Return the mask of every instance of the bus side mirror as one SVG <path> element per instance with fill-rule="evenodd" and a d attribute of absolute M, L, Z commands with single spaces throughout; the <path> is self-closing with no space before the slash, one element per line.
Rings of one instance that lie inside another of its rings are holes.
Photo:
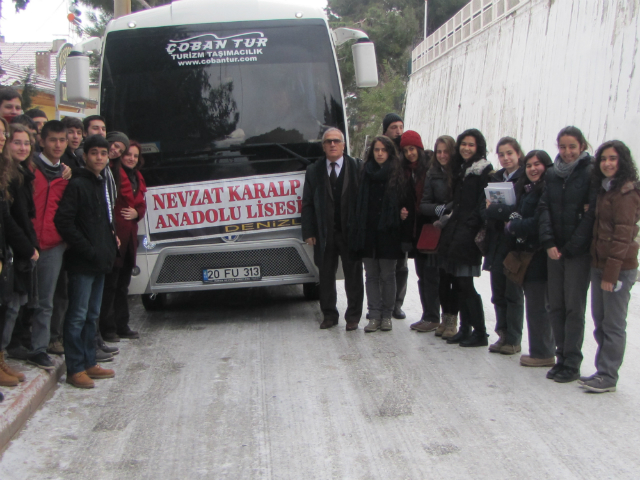
<path fill-rule="evenodd" d="M 90 99 L 89 92 L 89 68 L 90 64 L 89 57 L 79 52 L 72 51 L 67 58 L 66 69 L 66 77 L 67 99 L 71 102 L 83 102 Z"/>
<path fill-rule="evenodd" d="M 352 50 L 355 73 L 356 81 L 356 85 L 361 88 L 364 87 L 374 87 L 378 85 L 378 75 L 376 57 L 374 44 L 369 39 L 361 38 L 352 46 Z"/>

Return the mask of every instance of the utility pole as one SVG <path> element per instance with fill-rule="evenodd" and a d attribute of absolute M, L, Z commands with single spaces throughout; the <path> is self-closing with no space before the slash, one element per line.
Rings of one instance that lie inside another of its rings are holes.
<path fill-rule="evenodd" d="M 428 4 L 428 0 L 425 0 L 424 17 L 424 39 L 428 38 L 427 37 L 427 18 Z"/>
<path fill-rule="evenodd" d="M 114 18 L 118 18 L 131 13 L 131 0 L 114 0 Z"/>

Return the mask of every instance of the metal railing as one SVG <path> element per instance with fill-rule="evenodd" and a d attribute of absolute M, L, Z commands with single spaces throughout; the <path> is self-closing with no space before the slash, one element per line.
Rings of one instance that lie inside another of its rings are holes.
<path fill-rule="evenodd" d="M 443 25 L 419 44 L 412 52 L 411 74 L 412 74 L 432 62 L 472 36 L 484 30 L 530 0 L 472 0 Z"/>

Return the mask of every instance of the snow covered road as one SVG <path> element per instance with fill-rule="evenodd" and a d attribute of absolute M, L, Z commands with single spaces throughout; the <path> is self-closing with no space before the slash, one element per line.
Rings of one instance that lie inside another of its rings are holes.
<path fill-rule="evenodd" d="M 640 420 L 640 373 L 637 368 L 640 351 L 640 293 L 632 292 L 627 352 L 616 394 L 587 394 L 575 384 L 558 384 L 544 378 L 546 370 L 520 367 L 517 356 L 490 355 L 486 348 L 467 349 L 449 345 L 432 335 L 409 331 L 409 325 L 419 317 L 419 301 L 413 272 L 405 308 L 409 316 L 405 321 L 394 320 L 394 331 L 365 334 L 362 329 L 346 333 L 343 322 L 331 330 L 319 330 L 320 312 L 316 303 L 303 300 L 301 287 L 281 287 L 172 297 L 172 307 L 162 312 L 146 313 L 138 299 L 132 299 L 132 327 L 141 331 L 141 340 L 119 342 L 121 352 L 112 364 L 117 378 L 97 381 L 97 388 L 85 392 L 62 383 L 5 451 L 0 461 L 0 479 L 311 479 L 546 478 L 637 478 L 640 467 Z M 594 344 L 591 319 L 588 314 L 582 374 L 593 374 Z M 495 324 L 487 274 L 476 282 L 484 300 L 488 326 Z M 344 312 L 345 295 L 339 295 L 340 309 Z"/>

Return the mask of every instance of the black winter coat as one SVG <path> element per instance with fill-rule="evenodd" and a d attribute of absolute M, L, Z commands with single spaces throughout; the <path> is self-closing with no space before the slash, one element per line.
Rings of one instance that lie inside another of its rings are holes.
<path fill-rule="evenodd" d="M 10 182 L 9 188 L 12 198 L 10 209 L 11 216 L 28 240 L 28 246 L 31 250 L 31 254 L 27 256 L 16 255 L 14 262 L 15 267 L 14 274 L 14 285 L 15 291 L 24 294 L 31 293 L 34 281 L 33 274 L 33 266 L 31 260 L 34 248 L 39 250 L 39 245 L 32 219 L 35 218 L 35 206 L 33 198 L 33 188 L 32 184 L 35 177 L 34 173 L 27 167 L 19 166 L 19 174 L 22 178 L 22 182 L 16 179 Z"/>
<path fill-rule="evenodd" d="M 486 207 L 484 188 L 487 186 L 490 173 L 493 169 L 492 165 L 485 159 L 481 159 L 469 165 L 464 165 L 461 172 L 461 177 L 456 184 L 454 196 L 452 213 L 442 232 L 438 249 L 438 253 L 458 263 L 472 266 L 481 265 L 482 255 L 475 242 L 475 238 L 478 233 L 485 225 L 485 216 L 484 211 Z"/>
<path fill-rule="evenodd" d="M 538 206 L 542 193 L 544 184 L 540 184 L 532 188 L 531 191 L 523 193 L 518 200 L 516 210 L 523 218 L 509 221 L 510 243 L 509 251 L 513 250 L 518 251 L 535 252 L 530 264 L 526 272 L 524 282 L 538 282 L 547 281 L 547 253 L 540 245 L 538 232 L 539 212 Z M 524 242 L 519 242 L 515 239 L 522 239 Z"/>
<path fill-rule="evenodd" d="M 111 272 L 115 260 L 117 247 L 114 231 L 109 219 L 104 183 L 102 178 L 85 169 L 79 169 L 72 178 L 66 188 L 54 218 L 54 223 L 60 235 L 69 246 L 64 256 L 65 266 L 69 272 L 91 275 L 105 274 Z"/>
<path fill-rule="evenodd" d="M 404 258 L 404 254 L 401 246 L 403 242 L 411 243 L 411 224 L 408 218 L 403 222 L 400 218 L 400 212 L 403 207 L 409 210 L 411 201 L 411 195 L 406 195 L 400 202 L 397 197 L 388 187 L 389 164 L 381 166 L 374 161 L 364 165 L 360 183 L 356 208 L 349 230 L 349 246 L 354 258 L 396 259 Z"/>
<path fill-rule="evenodd" d="M 452 188 L 449 187 L 447 176 L 440 164 L 435 159 L 427 172 L 422 199 L 420 205 L 420 213 L 429 219 L 428 223 L 432 223 L 439 219 L 436 213 L 436 207 L 440 205 L 447 205 L 446 209 L 450 211 L 453 205 L 452 201 L 453 197 Z"/>
<path fill-rule="evenodd" d="M 487 247 L 483 267 L 484 270 L 490 270 L 496 267 L 500 272 L 504 268 L 503 263 L 510 249 L 510 239 L 504 235 L 504 225 L 508 221 L 509 217 L 516 209 L 516 205 L 509 206 L 504 204 L 492 203 L 485 212 L 487 223 L 487 231 L 486 235 Z M 501 169 L 490 176 L 489 183 L 505 183 L 503 175 L 506 169 Z M 508 181 L 514 184 L 524 173 L 524 168 L 520 167 Z"/>
<path fill-rule="evenodd" d="M 316 244 L 314 248 L 314 261 L 317 266 L 321 265 L 328 237 L 334 233 L 328 231 L 328 224 L 333 221 L 333 200 L 326 163 L 326 158 L 324 157 L 306 168 L 302 205 L 301 226 L 303 240 L 312 237 L 316 237 Z M 343 168 L 346 168 L 341 199 L 341 225 L 343 238 L 348 239 L 348 231 L 349 219 L 356 204 L 360 162 L 345 154 Z"/>
<path fill-rule="evenodd" d="M 576 160 L 580 162 L 566 179 L 559 176 L 555 168 L 550 169 L 545 175 L 545 187 L 539 203 L 540 215 L 539 226 L 540 242 L 545 250 L 555 246 L 563 256 L 569 258 L 585 254 L 589 252 L 595 215 L 595 210 L 598 188 L 594 185 L 591 175 L 593 168 L 592 156 Z M 585 213 L 585 206 L 589 207 Z"/>
<path fill-rule="evenodd" d="M 66 165 L 72 169 L 72 173 L 75 173 L 77 169 L 84 168 L 85 163 L 82 157 L 82 150 L 80 149 L 74 151 L 69 147 L 67 147 L 61 158 L 61 162 Z M 80 156 L 77 154 L 80 153 Z"/>

